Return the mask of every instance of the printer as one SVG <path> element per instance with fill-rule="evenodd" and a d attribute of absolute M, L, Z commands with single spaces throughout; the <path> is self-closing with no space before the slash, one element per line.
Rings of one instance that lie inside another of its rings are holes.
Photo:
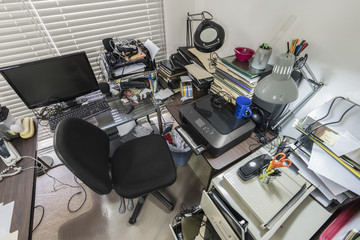
<path fill-rule="evenodd" d="M 249 137 L 255 127 L 255 123 L 249 118 L 243 118 L 239 119 L 234 116 L 234 105 L 228 102 L 222 97 L 218 95 L 209 94 L 192 102 L 185 105 L 179 109 L 179 113 L 182 123 L 181 125 L 175 128 L 197 155 L 206 151 L 215 158 Z"/>

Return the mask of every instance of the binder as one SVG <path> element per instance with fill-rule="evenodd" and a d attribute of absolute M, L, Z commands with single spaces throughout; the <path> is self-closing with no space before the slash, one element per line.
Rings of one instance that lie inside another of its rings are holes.
<path fill-rule="evenodd" d="M 169 60 L 162 60 L 161 62 L 160 60 L 159 68 L 165 72 L 169 75 L 171 76 L 177 74 L 186 72 L 186 70 L 185 68 L 181 66 L 177 66 Z"/>

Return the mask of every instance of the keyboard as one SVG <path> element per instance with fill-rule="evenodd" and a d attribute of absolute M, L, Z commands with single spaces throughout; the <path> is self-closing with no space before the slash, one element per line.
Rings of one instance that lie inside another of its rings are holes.
<path fill-rule="evenodd" d="M 108 104 L 105 100 L 101 99 L 102 100 L 98 100 L 72 108 L 61 113 L 51 117 L 49 120 L 50 131 L 54 132 L 58 123 L 62 120 L 66 118 L 74 117 L 77 118 L 86 119 L 106 111 L 110 110 L 110 106 Z"/>

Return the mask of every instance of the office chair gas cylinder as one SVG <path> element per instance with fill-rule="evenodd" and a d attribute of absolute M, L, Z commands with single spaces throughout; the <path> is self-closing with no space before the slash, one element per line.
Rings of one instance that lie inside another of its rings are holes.
<path fill-rule="evenodd" d="M 109 157 L 110 149 L 110 141 L 105 132 L 92 124 L 84 120 L 75 118 L 68 118 L 61 121 L 56 128 L 54 136 L 54 147 L 56 154 L 69 170 L 91 189 L 99 194 L 109 194 L 113 188 L 119 196 L 130 199 L 140 198 L 128 223 L 134 224 L 147 195 L 152 194 L 165 205 L 168 209 L 173 210 L 173 204 L 157 191 L 160 189 L 169 186 L 175 182 L 176 178 L 176 168 L 166 141 L 162 136 L 153 134 L 131 140 L 117 147 L 113 152 L 112 156 Z"/>

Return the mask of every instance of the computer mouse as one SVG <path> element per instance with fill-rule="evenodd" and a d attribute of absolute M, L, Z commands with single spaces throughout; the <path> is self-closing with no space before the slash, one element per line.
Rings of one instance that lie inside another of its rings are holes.
<path fill-rule="evenodd" d="M 133 111 L 134 107 L 134 106 L 130 104 L 126 106 L 124 112 L 127 114 L 131 113 Z"/>

